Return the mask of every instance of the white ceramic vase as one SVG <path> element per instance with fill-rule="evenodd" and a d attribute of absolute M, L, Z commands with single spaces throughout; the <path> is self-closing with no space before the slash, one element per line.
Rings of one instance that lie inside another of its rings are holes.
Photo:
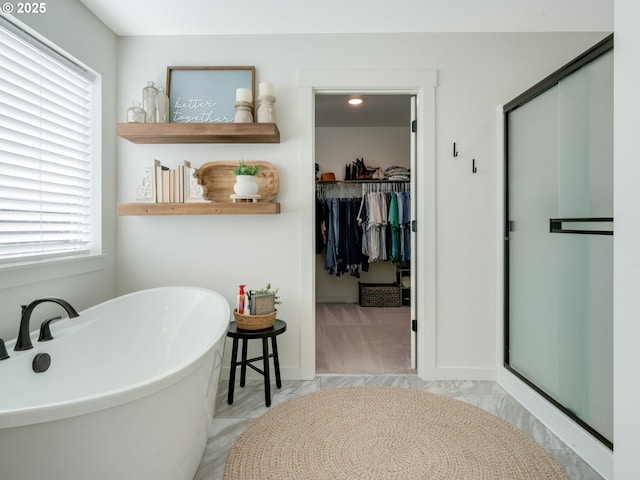
<path fill-rule="evenodd" d="M 256 181 L 256 177 L 253 175 L 236 175 L 236 181 L 233 187 L 235 194 L 245 196 L 258 194 L 259 187 Z"/>

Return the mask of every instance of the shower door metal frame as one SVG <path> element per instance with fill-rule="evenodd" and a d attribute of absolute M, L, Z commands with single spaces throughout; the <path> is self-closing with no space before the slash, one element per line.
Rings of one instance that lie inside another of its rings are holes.
<path fill-rule="evenodd" d="M 509 260 L 509 235 L 511 228 L 509 205 L 509 136 L 508 119 L 509 113 L 558 84 L 561 80 L 597 58 L 613 49 L 614 44 L 613 33 L 594 46 L 524 92 L 503 106 L 504 143 L 504 233 L 504 312 L 503 365 L 507 370 L 526 384 L 609 448 L 613 451 L 613 443 L 542 389 L 526 377 L 510 366 L 509 359 Z M 559 219 L 550 219 L 550 233 L 613 235 L 613 231 L 591 230 L 572 231 L 562 229 L 561 222 L 613 222 L 613 218 Z M 560 230 L 556 229 L 560 223 Z"/>

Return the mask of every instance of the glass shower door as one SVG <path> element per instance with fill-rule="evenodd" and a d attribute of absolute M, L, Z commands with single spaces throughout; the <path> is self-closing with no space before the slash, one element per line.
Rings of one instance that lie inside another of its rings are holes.
<path fill-rule="evenodd" d="M 507 258 L 506 359 L 507 367 L 545 396 L 608 446 L 612 446 L 613 432 L 613 180 L 613 53 L 609 51 L 562 78 L 562 80 L 507 114 L 507 201 L 508 223 Z"/>

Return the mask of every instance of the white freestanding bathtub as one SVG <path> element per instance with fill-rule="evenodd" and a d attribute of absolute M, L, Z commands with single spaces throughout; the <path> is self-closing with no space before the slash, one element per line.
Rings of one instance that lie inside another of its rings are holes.
<path fill-rule="evenodd" d="M 67 480 L 192 480 L 202 458 L 214 409 L 225 337 L 230 317 L 229 305 L 221 295 L 209 290 L 187 287 L 168 287 L 141 291 L 122 296 L 82 311 L 77 318 L 65 318 L 50 325 L 54 339 L 47 342 L 36 342 L 37 334 L 32 334 L 33 350 L 13 351 L 15 341 L 6 342 L 10 358 L 0 361 L 0 478 L 10 480 L 62 479 Z M 44 373 L 33 373 L 32 362 L 37 353 L 48 353 L 51 358 L 50 368 Z M 38 323 L 30 327 L 38 330 Z"/>

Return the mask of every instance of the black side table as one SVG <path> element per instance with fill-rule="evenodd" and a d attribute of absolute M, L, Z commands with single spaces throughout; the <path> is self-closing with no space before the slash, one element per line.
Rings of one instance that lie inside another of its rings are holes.
<path fill-rule="evenodd" d="M 265 403 L 268 408 L 271 403 L 270 378 L 269 367 L 269 358 L 274 358 L 274 367 L 277 387 L 281 389 L 281 381 L 276 336 L 286 332 L 286 322 L 276 319 L 273 326 L 267 329 L 255 330 L 245 330 L 237 328 L 236 322 L 231 322 L 226 336 L 233 338 L 231 358 L 231 364 L 228 393 L 228 404 L 231 405 L 233 401 L 236 367 L 241 365 L 240 387 L 244 387 L 246 378 L 246 367 L 248 366 L 257 372 L 264 376 L 265 394 Z M 262 339 L 262 344 L 263 356 L 247 359 L 247 342 L 252 339 Z M 238 346 L 239 340 L 242 340 L 242 353 L 241 360 L 237 362 Z M 253 365 L 253 362 L 263 360 L 263 370 Z M 268 343 L 268 338 L 271 338 L 272 350 L 273 354 L 269 354 Z"/>

